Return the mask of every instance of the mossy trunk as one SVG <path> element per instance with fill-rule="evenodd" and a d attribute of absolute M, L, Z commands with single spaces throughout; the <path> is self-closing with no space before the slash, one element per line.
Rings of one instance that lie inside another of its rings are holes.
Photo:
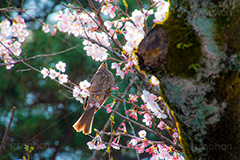
<path fill-rule="evenodd" d="M 187 160 L 203 159 L 204 160 L 240 160 L 240 78 L 239 74 L 240 62 L 240 0 L 227 0 L 223 1 L 211 0 L 172 0 L 168 17 L 164 22 L 155 26 L 141 43 L 138 50 L 139 62 L 141 69 L 153 74 L 161 81 L 161 89 L 162 95 L 169 107 L 173 112 L 177 122 L 178 129 L 180 133 L 180 140 Z"/>

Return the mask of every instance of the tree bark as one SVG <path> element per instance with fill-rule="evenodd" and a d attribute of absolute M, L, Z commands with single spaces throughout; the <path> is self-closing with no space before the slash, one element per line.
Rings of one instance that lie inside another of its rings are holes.
<path fill-rule="evenodd" d="M 240 49 L 240 1 L 234 0 L 171 0 L 170 10 L 165 21 L 155 26 L 146 36 L 139 46 L 138 50 L 139 64 L 141 69 L 155 75 L 160 80 L 161 94 L 172 111 L 177 121 L 177 126 L 180 133 L 180 140 L 187 160 L 203 159 L 212 160 L 240 159 L 240 79 L 239 73 L 240 63 L 239 59 Z"/>

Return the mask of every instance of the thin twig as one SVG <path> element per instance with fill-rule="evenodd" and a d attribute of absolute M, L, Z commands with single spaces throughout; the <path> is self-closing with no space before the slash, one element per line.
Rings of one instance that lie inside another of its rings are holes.
<path fill-rule="evenodd" d="M 136 136 L 136 134 L 133 126 L 132 125 L 132 124 L 129 120 L 129 124 L 132 130 L 134 136 Z M 126 110 L 126 105 L 127 104 L 123 103 L 124 105 L 124 109 L 126 117 L 128 117 L 128 118 L 130 117 L 126 114 L 127 108 Z M 140 160 L 139 154 L 137 150 L 135 150 L 137 158 L 137 160 Z"/>
<path fill-rule="evenodd" d="M 0 148 L 0 156 L 2 152 L 5 145 L 7 141 L 7 139 L 9 132 L 10 127 L 13 120 L 14 112 L 16 108 L 16 106 L 13 106 L 12 110 L 10 111 L 12 112 L 9 123 L 8 124 L 7 128 L 4 134 L 2 142 Z"/>
<path fill-rule="evenodd" d="M 133 84 L 133 81 L 130 81 L 129 85 L 128 85 L 123 94 L 121 98 L 123 99 L 129 94 L 127 94 L 131 88 Z M 105 124 L 101 132 L 105 132 L 108 127 L 109 127 L 110 123 L 110 119 L 108 119 L 108 120 Z M 115 107 L 114 110 L 115 111 L 117 112 L 119 109 L 122 103 L 122 101 L 118 101 L 118 102 Z M 91 158 L 91 160 L 97 159 L 96 158 L 96 156 L 98 152 L 98 150 L 95 150 Z M 112 112 L 110 116 L 115 116 L 115 113 Z"/>
<path fill-rule="evenodd" d="M 39 69 L 35 68 L 29 64 L 24 61 L 21 57 L 14 55 L 14 54 L 5 44 L 0 41 L 1 44 L 10 52 L 11 52 L 11 54 L 19 60 L 22 62 L 20 63 L 22 63 L 33 70 L 37 72 L 41 73 L 41 71 Z M 70 90 L 74 90 L 72 88 L 64 84 L 60 84 L 56 79 L 51 79 L 53 80 L 59 84 Z"/>
<path fill-rule="evenodd" d="M 176 148 L 176 149 L 181 151 L 182 150 L 181 146 L 178 145 L 173 143 L 171 140 L 162 135 L 158 135 L 156 132 L 149 128 L 144 125 L 141 124 L 129 118 L 128 118 L 125 116 L 121 114 L 120 113 L 113 110 L 111 111 L 120 117 L 126 120 L 127 121 L 133 122 L 132 123 L 140 128 L 144 129 L 145 130 L 154 134 L 164 141 L 165 141 L 166 144 L 170 146 L 172 145 L 172 146 Z"/>

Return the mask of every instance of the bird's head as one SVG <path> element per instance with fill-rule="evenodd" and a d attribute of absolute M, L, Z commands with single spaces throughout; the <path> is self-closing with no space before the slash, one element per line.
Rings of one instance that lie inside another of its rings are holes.
<path fill-rule="evenodd" d="M 104 61 L 99 67 L 97 71 L 102 70 L 107 70 L 108 68 L 108 66 L 105 59 Z"/>
<path fill-rule="evenodd" d="M 107 69 L 108 69 L 108 66 L 106 60 L 104 60 L 104 61 L 101 65 L 101 67 L 103 67 Z"/>

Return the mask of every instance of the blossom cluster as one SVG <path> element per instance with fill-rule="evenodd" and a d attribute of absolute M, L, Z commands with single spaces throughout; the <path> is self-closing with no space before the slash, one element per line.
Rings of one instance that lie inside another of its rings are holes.
<path fill-rule="evenodd" d="M 94 31 L 98 29 L 99 25 L 99 24 L 94 13 L 90 13 L 73 11 L 73 13 L 70 12 L 68 8 L 63 11 L 59 11 L 58 15 L 56 18 L 57 22 L 58 21 L 57 25 L 57 29 L 62 32 L 70 34 L 72 34 L 76 37 L 81 36 L 88 37 L 88 40 L 84 40 L 83 44 L 85 45 L 84 50 L 86 50 L 88 56 L 92 57 L 94 61 L 102 61 L 107 59 L 108 55 L 106 48 L 100 46 L 91 42 L 90 39 L 94 40 L 100 44 L 106 46 L 104 47 L 108 47 L 111 45 L 108 41 L 108 37 L 105 33 Z M 43 27 L 44 31 L 48 31 L 47 27 Z"/>
<path fill-rule="evenodd" d="M 47 67 L 43 67 L 42 71 L 41 69 L 41 73 L 43 76 L 43 78 L 50 77 L 52 79 L 56 79 L 57 77 L 60 84 L 67 83 L 68 81 L 68 75 L 64 74 L 61 73 L 64 73 L 66 69 L 65 70 L 66 64 L 61 61 L 59 61 L 55 66 L 58 71 L 55 71 L 57 70 L 51 68 L 49 69 L 45 68 Z"/>
<path fill-rule="evenodd" d="M 138 152 L 139 153 L 143 153 L 144 151 L 152 156 L 150 160 L 168 159 L 177 160 L 184 160 L 184 157 L 177 152 L 173 151 L 172 148 L 164 144 L 157 144 L 153 142 L 152 142 L 146 138 L 146 136 L 147 132 L 144 130 L 142 130 L 138 132 L 139 136 L 139 138 L 132 138 L 128 144 L 127 146 L 130 147 L 135 148 Z"/>
<path fill-rule="evenodd" d="M 81 102 L 82 104 L 83 102 L 83 98 L 84 98 L 90 95 L 88 88 L 92 85 L 86 80 L 82 81 L 79 83 L 79 86 L 74 86 L 73 93 L 73 97 L 77 98 L 75 99 Z"/>
<path fill-rule="evenodd" d="M 99 150 L 107 148 L 105 147 L 107 146 L 103 143 L 99 133 L 97 133 L 96 138 L 95 136 L 93 140 L 88 142 L 87 144 L 90 150 L 91 148 L 91 150 L 94 149 Z"/>
<path fill-rule="evenodd" d="M 98 17 L 92 12 L 87 13 L 86 11 L 75 11 L 74 10 L 72 14 L 69 9 L 65 9 L 63 13 L 61 10 L 56 18 L 58 22 L 56 28 L 60 31 L 65 33 L 72 34 L 77 37 L 80 36 L 84 36 L 88 38 L 82 43 L 85 45 L 84 49 L 88 56 L 92 57 L 93 60 L 98 61 L 102 61 L 108 59 L 107 47 L 110 47 L 109 39 L 113 38 L 114 40 L 118 40 L 118 35 L 122 34 L 125 39 L 125 45 L 121 48 L 123 49 L 122 56 L 125 57 L 127 63 L 124 63 L 123 69 L 119 69 L 121 64 L 112 64 L 112 68 L 117 70 L 117 75 L 123 79 L 125 74 L 132 72 L 131 67 L 133 64 L 137 64 L 136 58 L 134 54 L 135 50 L 145 35 L 144 26 L 146 21 L 149 16 L 154 14 L 154 23 L 162 21 L 165 17 L 169 7 L 169 3 L 163 0 L 154 0 L 155 11 L 154 9 L 148 10 L 142 9 L 142 11 L 136 10 L 133 11 L 130 17 L 121 17 L 121 19 L 114 20 L 110 21 L 106 20 L 102 25 L 97 19 Z M 102 5 L 101 12 L 104 15 L 109 15 L 112 20 L 115 17 L 119 8 L 112 3 L 114 1 L 105 1 Z M 44 25 L 43 27 L 44 31 L 49 31 L 48 26 Z M 99 28 L 104 32 L 98 32 Z M 104 1 L 98 0 L 100 4 Z M 100 44 L 96 44 L 97 41 Z M 94 39 L 95 43 L 92 42 Z"/>
<path fill-rule="evenodd" d="M 142 93 L 141 97 L 143 101 L 144 102 L 145 102 L 147 109 L 155 114 L 155 116 L 157 116 L 159 118 L 166 119 L 167 117 L 167 116 L 162 109 L 161 109 L 156 101 L 157 100 L 157 96 L 151 93 L 146 90 L 143 90 L 143 95 Z"/>
<path fill-rule="evenodd" d="M 29 34 L 29 33 L 26 29 L 26 25 L 24 19 L 20 16 L 17 17 L 12 20 L 12 25 L 11 22 L 7 19 L 6 19 L 0 23 L 0 40 L 2 44 L 0 44 L 0 59 L 1 59 L 6 63 L 6 67 L 7 69 L 11 69 L 14 65 L 15 64 L 14 57 L 18 57 L 22 53 L 21 46 L 25 39 Z"/>
<path fill-rule="evenodd" d="M 116 70 L 116 75 L 124 79 L 125 75 L 133 73 L 132 65 L 137 65 L 137 60 L 135 54 L 139 44 L 145 36 L 146 26 L 146 22 L 149 16 L 155 16 L 153 22 L 156 23 L 161 22 L 166 16 L 166 12 L 168 11 L 169 3 L 163 0 L 153 0 L 154 3 L 150 10 L 146 10 L 143 8 L 140 10 L 135 10 L 130 14 L 118 19 L 114 18 L 121 12 L 116 4 L 113 0 L 94 0 L 99 2 L 101 7 L 98 11 L 103 15 L 111 17 L 109 20 L 98 19 L 100 13 L 87 12 L 84 10 L 71 11 L 70 9 L 65 9 L 64 11 L 60 11 L 56 18 L 58 22 L 55 28 L 62 32 L 74 35 L 76 37 L 84 38 L 83 45 L 87 55 L 96 61 L 105 61 L 109 56 L 109 49 L 116 51 L 125 59 L 121 62 L 117 60 L 111 64 L 111 68 Z M 152 127 L 153 119 L 157 117 L 160 121 L 156 129 L 167 130 L 172 138 L 174 143 L 178 143 L 178 134 L 175 128 L 173 129 L 166 124 L 163 120 L 167 118 L 166 110 L 161 108 L 161 98 L 146 90 L 142 90 L 142 94 L 137 92 L 137 95 L 129 95 L 129 103 L 134 105 L 140 96 L 144 104 L 140 105 L 143 111 L 138 111 L 138 106 L 134 107 L 124 112 L 134 120 L 138 121 L 138 114 L 143 116 L 142 121 L 146 126 L 150 128 Z M 153 141 L 147 139 L 145 130 L 138 131 L 138 137 L 134 136 L 128 144 L 127 146 L 136 149 L 138 153 L 148 153 L 152 156 L 150 160 L 161 159 L 173 159 L 180 160 L 184 159 L 177 151 L 161 142 Z M 73 96 L 82 103 L 84 98 L 90 95 L 88 88 L 92 85 L 86 80 L 79 83 L 79 86 L 74 86 L 73 92 Z M 114 134 L 112 141 L 108 143 L 112 148 L 120 150 L 120 141 L 121 135 L 127 134 L 127 129 L 125 123 L 123 123 Z M 92 140 L 87 143 L 89 149 L 94 149 L 99 150 L 108 148 L 102 140 L 99 131 Z M 115 100 L 105 106 L 107 113 L 111 113 L 113 108 L 117 101 Z M 152 76 L 150 81 L 152 86 L 159 87 L 159 81 L 156 77 Z M 44 24 L 43 29 L 45 32 L 49 32 L 49 26 Z M 120 34 L 123 39 L 119 42 Z M 117 49 L 113 47 L 119 47 Z"/>

